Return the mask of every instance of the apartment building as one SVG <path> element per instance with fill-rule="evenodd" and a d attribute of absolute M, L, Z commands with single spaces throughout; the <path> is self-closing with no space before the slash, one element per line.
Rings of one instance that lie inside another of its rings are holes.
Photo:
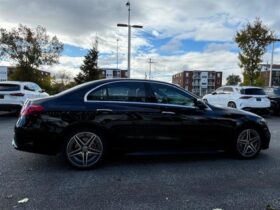
<path fill-rule="evenodd" d="M 210 71 L 198 70 L 194 70 L 192 71 L 188 70 L 176 74 L 172 76 L 172 84 L 176 84 L 189 91 L 198 96 L 204 96 L 204 95 L 212 92 L 219 87 L 221 87 L 222 83 L 222 72 Z"/>

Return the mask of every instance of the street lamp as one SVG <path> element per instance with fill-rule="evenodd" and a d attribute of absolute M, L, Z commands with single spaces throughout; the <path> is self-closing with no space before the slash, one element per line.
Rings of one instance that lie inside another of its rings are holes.
<path fill-rule="evenodd" d="M 273 62 L 274 48 L 274 42 L 280 41 L 280 39 L 272 39 L 272 46 L 271 61 L 270 69 L 269 82 L 269 87 L 273 86 L 272 85 L 272 70 Z"/>
<path fill-rule="evenodd" d="M 126 4 L 126 5 L 128 8 L 128 24 L 117 24 L 118 27 L 128 27 L 128 58 L 127 71 L 127 75 L 129 79 L 130 77 L 130 68 L 131 60 L 130 62 L 131 54 L 131 28 L 143 28 L 143 26 L 137 25 L 130 25 L 130 11 L 131 11 L 130 7 L 130 3 L 129 0 Z"/>

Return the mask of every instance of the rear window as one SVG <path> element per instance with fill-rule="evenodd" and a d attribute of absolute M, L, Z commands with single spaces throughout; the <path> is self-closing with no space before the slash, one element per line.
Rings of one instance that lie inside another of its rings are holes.
<path fill-rule="evenodd" d="M 0 84 L 0 91 L 16 91 L 20 90 L 20 86 L 19 85 L 11 84 Z"/>
<path fill-rule="evenodd" d="M 265 93 L 263 89 L 257 88 L 247 88 L 245 89 L 241 89 L 240 92 L 241 94 L 248 95 L 265 95 Z"/>

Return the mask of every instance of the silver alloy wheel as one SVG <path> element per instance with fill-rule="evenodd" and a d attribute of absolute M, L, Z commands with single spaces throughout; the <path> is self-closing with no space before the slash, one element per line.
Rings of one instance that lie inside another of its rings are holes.
<path fill-rule="evenodd" d="M 237 149 L 241 156 L 247 158 L 253 157 L 254 156 L 259 152 L 261 145 L 261 140 L 260 136 L 257 131 L 256 131 L 253 129 L 244 129 L 239 135 L 237 141 Z"/>
<path fill-rule="evenodd" d="M 103 145 L 101 139 L 95 134 L 91 132 L 81 132 L 76 134 L 71 138 L 67 144 L 66 152 L 67 158 L 73 165 L 78 167 L 81 168 L 87 168 L 92 166 L 98 162 L 101 157 L 103 153 Z"/>

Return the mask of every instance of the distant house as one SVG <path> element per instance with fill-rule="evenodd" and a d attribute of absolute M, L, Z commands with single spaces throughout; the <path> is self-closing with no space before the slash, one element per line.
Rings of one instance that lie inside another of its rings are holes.
<path fill-rule="evenodd" d="M 203 70 L 188 70 L 176 74 L 172 76 L 172 84 L 176 84 L 189 91 L 199 96 L 203 96 L 204 95 L 212 92 L 216 89 L 222 85 L 222 72 L 211 71 Z"/>

